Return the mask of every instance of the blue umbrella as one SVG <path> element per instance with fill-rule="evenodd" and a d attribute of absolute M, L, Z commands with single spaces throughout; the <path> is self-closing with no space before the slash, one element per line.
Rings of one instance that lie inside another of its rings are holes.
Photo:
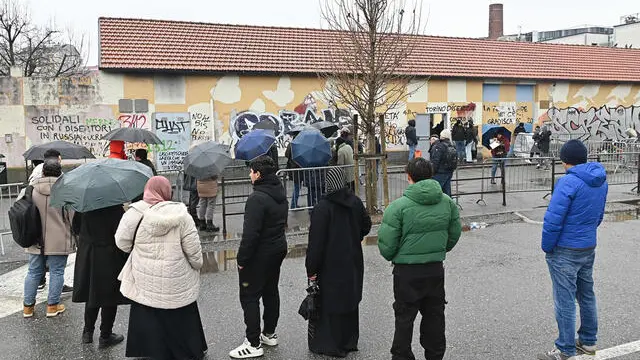
<path fill-rule="evenodd" d="M 243 136 L 237 143 L 235 151 L 235 158 L 241 160 L 250 161 L 258 157 L 267 153 L 276 140 L 273 130 L 260 129 L 256 129 Z"/>
<path fill-rule="evenodd" d="M 331 151 L 330 143 L 319 130 L 313 129 L 305 129 L 299 133 L 297 137 L 292 142 L 292 157 L 293 161 L 303 168 L 323 166 L 327 165 L 332 156 Z"/>

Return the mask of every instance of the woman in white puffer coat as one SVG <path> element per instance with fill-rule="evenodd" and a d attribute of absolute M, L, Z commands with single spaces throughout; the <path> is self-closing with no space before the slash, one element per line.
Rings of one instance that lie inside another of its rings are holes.
<path fill-rule="evenodd" d="M 159 175 L 150 179 L 146 185 L 142 201 L 134 203 L 123 217 L 116 233 L 116 244 L 121 250 L 131 254 L 120 275 L 122 294 L 133 301 L 130 313 L 126 352 L 126 357 L 144 357 L 156 359 L 200 359 L 204 357 L 207 347 L 196 301 L 199 295 L 200 277 L 199 271 L 203 263 L 203 258 L 197 229 L 184 204 L 171 201 L 171 185 L 167 179 Z"/>

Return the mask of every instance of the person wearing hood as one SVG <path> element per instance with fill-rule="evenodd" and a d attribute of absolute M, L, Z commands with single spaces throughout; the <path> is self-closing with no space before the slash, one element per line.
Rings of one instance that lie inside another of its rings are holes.
<path fill-rule="evenodd" d="M 443 264 L 447 252 L 451 251 L 458 242 L 462 230 L 457 205 L 450 197 L 443 194 L 440 184 L 431 178 L 433 174 L 433 165 L 428 161 L 420 157 L 409 162 L 406 168 L 409 185 L 402 197 L 391 203 L 384 213 L 382 223 L 378 232 L 378 245 L 381 255 L 393 264 L 393 288 L 395 300 L 393 307 L 395 314 L 395 333 L 391 350 L 392 359 L 416 359 L 411 349 L 414 321 L 419 311 L 422 316 L 420 327 L 420 341 L 425 351 L 425 358 L 442 360 L 446 349 L 445 326 L 445 274 Z"/>
<path fill-rule="evenodd" d="M 172 195 L 171 184 L 165 177 L 156 176 L 147 181 L 142 201 L 134 203 L 122 218 L 115 235 L 117 247 L 130 255 L 118 278 L 123 282 L 119 291 L 132 302 L 129 318 L 126 352 L 126 357 L 140 357 L 158 359 L 201 359 L 207 349 L 207 345 L 197 304 L 200 286 L 200 270 L 203 264 L 203 257 L 197 229 L 193 220 L 184 204 L 171 201 Z M 158 272 L 158 269 L 167 269 L 167 272 Z"/>
<path fill-rule="evenodd" d="M 577 140 L 570 140 L 560 149 L 560 157 L 567 174 L 559 179 L 554 189 L 550 203 L 544 217 L 541 247 L 545 254 L 552 282 L 555 312 L 559 333 L 554 349 L 544 354 L 539 354 L 537 358 L 541 360 L 563 360 L 572 358 L 577 352 L 595 356 L 598 327 L 596 301 L 594 289 L 593 271 L 597 241 L 597 229 L 603 220 L 608 189 L 605 168 L 598 162 L 587 163 L 588 151 L 585 145 Z M 579 339 L 575 339 L 576 300 L 580 308 L 580 327 L 577 332 Z"/>
<path fill-rule="evenodd" d="M 263 356 L 264 352 L 262 345 L 274 346 L 278 344 L 276 329 L 280 313 L 279 281 L 281 265 L 287 253 L 287 245 L 285 233 L 288 215 L 288 203 L 285 190 L 280 179 L 276 174 L 276 165 L 270 156 L 261 156 L 250 163 L 250 175 L 254 190 L 245 203 L 243 231 L 240 246 L 236 257 L 239 273 L 240 302 L 243 310 L 246 329 L 246 339 L 241 345 L 229 353 L 229 357 L 241 359 Z M 260 298 L 264 308 L 264 325 L 261 330 L 260 307 Z"/>
<path fill-rule="evenodd" d="M 112 141 L 111 141 L 109 145 L 110 153 L 109 158 L 113 158 L 117 159 L 126 160 L 128 159 L 125 150 L 125 145 L 124 141 L 114 140 Z"/>
<path fill-rule="evenodd" d="M 54 317 L 65 311 L 65 306 L 59 303 L 64 283 L 64 274 L 68 255 L 75 252 L 75 243 L 71 231 L 73 212 L 65 208 L 54 208 L 50 206 L 51 188 L 61 174 L 61 166 L 56 159 L 47 159 L 44 164 L 42 170 L 42 177 L 36 180 L 33 185 L 32 199 L 39 212 L 42 226 L 42 244 L 32 246 L 25 251 L 29 254 L 29 264 L 28 271 L 24 284 L 24 306 L 23 317 L 28 318 L 34 316 L 37 289 L 45 272 L 45 265 L 49 264 L 50 278 L 46 317 Z"/>
<path fill-rule="evenodd" d="M 354 163 L 354 157 L 353 142 L 351 138 L 350 130 L 347 128 L 342 130 L 341 135 L 336 141 L 335 149 L 336 155 L 336 165 L 340 166 L 344 166 L 346 180 L 347 184 L 352 191 L 355 191 L 355 174 L 352 167 Z"/>
<path fill-rule="evenodd" d="M 359 304 L 362 299 L 364 267 L 363 254 L 361 241 L 368 234 L 372 225 L 371 220 L 362 202 L 347 186 L 345 170 L 341 168 L 328 169 L 326 178 L 327 194 L 314 208 L 311 218 L 308 246 L 306 256 L 306 270 L 310 281 L 315 281 L 319 284 L 321 309 L 319 319 L 309 320 L 309 330 L 308 345 L 311 352 L 328 356 L 345 357 L 349 352 L 358 350 L 359 328 Z"/>

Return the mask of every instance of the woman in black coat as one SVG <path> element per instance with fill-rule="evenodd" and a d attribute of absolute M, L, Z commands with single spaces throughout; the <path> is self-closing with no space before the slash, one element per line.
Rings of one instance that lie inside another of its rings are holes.
<path fill-rule="evenodd" d="M 312 213 L 306 261 L 306 268 L 309 278 L 318 282 L 320 294 L 320 315 L 318 319 L 309 321 L 308 345 L 311 352 L 337 357 L 345 357 L 348 352 L 356 351 L 359 337 L 359 304 L 362 298 L 364 267 L 361 241 L 371 228 L 371 220 L 364 207 L 363 202 L 347 188 L 344 171 L 338 167 L 327 171 L 326 178 L 327 194 L 315 207 Z"/>
<path fill-rule="evenodd" d="M 112 333 L 118 305 L 131 303 L 120 292 L 120 282 L 117 278 L 127 259 L 127 254 L 121 251 L 115 244 L 115 234 L 124 213 L 123 206 L 119 205 L 75 215 L 74 220 L 74 229 L 79 235 L 74 276 L 73 302 L 85 303 L 85 323 L 82 338 L 82 343 L 92 343 L 94 330 L 99 310 L 101 314 L 101 320 L 99 346 L 104 347 L 114 345 L 124 341 L 124 336 Z"/>

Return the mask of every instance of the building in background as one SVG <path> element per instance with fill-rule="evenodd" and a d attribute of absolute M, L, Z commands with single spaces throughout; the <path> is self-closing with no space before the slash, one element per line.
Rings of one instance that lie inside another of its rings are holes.
<path fill-rule="evenodd" d="M 580 45 L 599 46 L 612 46 L 614 29 L 612 27 L 592 26 L 585 26 L 566 29 L 547 31 L 535 31 L 519 34 L 508 35 L 500 37 L 500 40 L 527 42 L 534 42 L 558 44 Z"/>
<path fill-rule="evenodd" d="M 276 129 L 277 145 L 282 154 L 291 139 L 286 133 L 292 126 L 324 120 L 343 126 L 352 125 L 352 110 L 338 107 L 326 97 L 329 85 L 317 76 L 328 62 L 335 61 L 336 38 L 333 32 L 317 29 L 232 25 L 101 17 L 99 21 L 99 69 L 83 76 L 51 78 L 0 77 L 0 135 L 5 134 L 0 150 L 13 168 L 23 165 L 21 154 L 31 145 L 58 140 L 69 140 L 89 147 L 97 157 L 104 156 L 104 134 L 116 127 L 141 127 L 155 132 L 165 143 L 149 149 L 156 154 L 156 165 L 161 169 L 176 169 L 194 141 L 215 140 L 232 145 L 258 123 L 271 122 Z M 427 36 L 416 36 L 412 38 L 414 51 L 408 58 L 404 72 L 415 77 L 407 86 L 407 97 L 386 115 L 386 131 L 381 136 L 391 151 L 403 152 L 407 149 L 404 131 L 408 120 L 415 119 L 434 133 L 459 120 L 476 124 L 484 141 L 501 128 L 511 132 L 520 121 L 530 130 L 537 123 L 550 123 L 554 133 L 585 139 L 598 140 L 627 138 L 627 128 L 640 129 L 640 51 L 630 49 Z"/>
<path fill-rule="evenodd" d="M 621 17 L 620 25 L 614 26 L 614 46 L 622 48 L 631 48 L 640 49 L 640 13 L 632 14 Z"/>

